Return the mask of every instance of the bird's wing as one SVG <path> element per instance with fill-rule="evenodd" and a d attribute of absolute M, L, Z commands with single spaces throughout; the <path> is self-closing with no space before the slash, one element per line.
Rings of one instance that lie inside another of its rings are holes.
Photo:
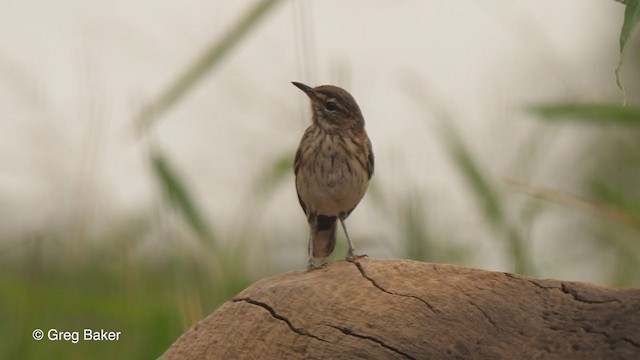
<path fill-rule="evenodd" d="M 375 164 L 374 158 L 374 154 L 373 154 L 371 141 L 367 138 L 366 142 L 367 152 L 368 152 L 367 157 L 367 167 L 368 177 L 370 180 L 374 172 L 374 162 Z"/>

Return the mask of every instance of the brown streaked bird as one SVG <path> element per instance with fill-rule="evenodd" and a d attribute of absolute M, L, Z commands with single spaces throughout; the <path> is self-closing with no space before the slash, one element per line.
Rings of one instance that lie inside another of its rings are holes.
<path fill-rule="evenodd" d="M 294 168 L 298 198 L 309 224 L 308 265 L 309 270 L 323 266 L 335 247 L 337 220 L 341 223 L 348 243 L 347 262 L 357 259 L 352 242 L 348 234 L 344 221 L 363 198 L 374 170 L 374 157 L 371 143 L 364 128 L 364 118 L 354 98 L 345 90 L 336 86 L 324 85 L 313 88 L 298 82 L 292 82 L 311 99 L 312 123 L 305 131 L 295 157 Z"/>

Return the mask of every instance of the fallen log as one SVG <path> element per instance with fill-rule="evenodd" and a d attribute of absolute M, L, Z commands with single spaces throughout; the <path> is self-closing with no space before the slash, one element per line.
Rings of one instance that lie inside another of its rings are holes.
<path fill-rule="evenodd" d="M 297 271 L 274 276 L 255 283 L 188 330 L 165 353 L 161 359 L 475 359 L 640 359 L 640 289 L 621 289 L 576 282 L 532 278 L 508 273 L 494 272 L 451 265 L 427 263 L 407 260 L 379 260 L 362 258 L 356 263 L 340 261 L 314 271 Z"/>

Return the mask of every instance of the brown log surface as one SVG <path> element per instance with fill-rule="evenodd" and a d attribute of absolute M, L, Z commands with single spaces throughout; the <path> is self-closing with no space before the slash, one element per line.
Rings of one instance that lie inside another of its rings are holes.
<path fill-rule="evenodd" d="M 163 359 L 472 359 L 640 359 L 640 289 L 620 289 L 585 283 L 538 279 L 505 273 L 405 260 L 379 260 L 360 258 L 357 264 L 340 261 L 314 271 L 297 271 L 274 276 L 255 283 L 184 333 L 163 355 Z"/>

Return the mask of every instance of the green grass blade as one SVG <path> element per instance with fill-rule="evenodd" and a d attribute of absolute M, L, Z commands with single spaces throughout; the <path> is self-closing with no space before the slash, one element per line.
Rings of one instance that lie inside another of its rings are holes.
<path fill-rule="evenodd" d="M 183 217 L 187 223 L 201 238 L 209 241 L 213 244 L 214 237 L 212 232 L 208 225 L 205 221 L 197 205 L 189 193 L 188 189 L 176 171 L 169 163 L 165 157 L 156 149 L 151 155 L 151 160 L 154 173 L 159 182 L 171 205 L 174 206 Z"/>
<path fill-rule="evenodd" d="M 511 253 L 514 265 L 514 270 L 516 273 L 533 275 L 535 270 L 527 255 L 523 237 L 519 228 L 511 224 L 506 214 L 504 207 L 502 198 L 490 179 L 486 177 L 474 156 L 468 149 L 453 126 L 449 125 L 445 125 L 445 133 L 450 154 L 475 196 L 483 210 L 483 213 L 488 223 L 492 226 L 495 231 L 503 236 Z"/>
<path fill-rule="evenodd" d="M 160 116 L 178 101 L 199 81 L 221 61 L 242 39 L 264 16 L 279 0 L 260 0 L 255 3 L 234 25 L 227 34 L 207 48 L 201 56 L 200 56 L 181 74 L 177 78 L 157 99 L 153 101 L 142 110 L 136 121 L 140 133 L 146 132 Z"/>
<path fill-rule="evenodd" d="M 451 126 L 447 124 L 445 133 L 449 152 L 460 171 L 478 200 L 485 216 L 492 226 L 497 228 L 502 227 L 505 223 L 505 217 L 499 197 L 497 192 L 490 183 L 481 170 L 476 160 L 463 142 L 455 129 Z"/>
<path fill-rule="evenodd" d="M 640 20 L 640 0 L 627 0 L 624 2 L 626 6 L 623 25 L 622 26 L 619 40 L 620 46 L 620 54 L 618 63 L 616 69 L 615 68 L 616 83 L 623 95 L 623 103 L 626 103 L 626 92 L 622 84 L 620 77 L 621 69 L 623 65 L 627 47 L 626 46 L 627 42 L 633 31 L 633 30 Z"/>
<path fill-rule="evenodd" d="M 626 214 L 627 218 L 633 220 L 637 226 L 640 226 L 640 198 L 636 197 L 628 191 L 625 191 L 614 185 L 603 181 L 596 181 L 591 184 L 591 191 L 596 196 L 597 200 L 616 209 L 622 214 Z"/>
<path fill-rule="evenodd" d="M 293 175 L 293 166 L 294 156 L 293 152 L 288 152 L 283 154 L 282 154 L 273 160 L 256 180 L 253 186 L 254 190 L 253 193 L 260 195 L 262 199 L 268 196 L 288 177 Z"/>
<path fill-rule="evenodd" d="M 414 196 L 407 196 L 403 201 L 399 201 L 402 224 L 403 238 L 405 241 L 405 252 L 408 258 L 416 260 L 420 260 L 424 261 L 432 259 L 434 255 L 433 246 L 433 239 L 425 225 L 426 216 L 424 206 L 422 202 L 417 200 Z"/>
<path fill-rule="evenodd" d="M 510 223 L 502 198 L 495 184 L 489 177 L 485 175 L 473 154 L 467 147 L 456 129 L 452 124 L 453 122 L 445 108 L 438 101 L 434 101 L 434 97 L 413 76 L 406 82 L 406 87 L 413 90 L 408 93 L 418 98 L 420 104 L 424 106 L 427 111 L 435 113 L 436 118 L 440 118 L 445 148 L 466 181 L 477 201 L 487 222 L 495 233 L 501 236 L 510 250 L 516 272 L 523 274 L 535 275 L 535 269 L 529 258 L 521 230 L 517 225 Z"/>
<path fill-rule="evenodd" d="M 561 103 L 557 104 L 550 104 L 534 106 L 530 108 L 531 112 L 540 116 L 545 120 L 554 121 L 567 121 L 590 122 L 600 124 L 640 125 L 640 107 L 635 107 L 607 104 L 566 103 Z"/>

